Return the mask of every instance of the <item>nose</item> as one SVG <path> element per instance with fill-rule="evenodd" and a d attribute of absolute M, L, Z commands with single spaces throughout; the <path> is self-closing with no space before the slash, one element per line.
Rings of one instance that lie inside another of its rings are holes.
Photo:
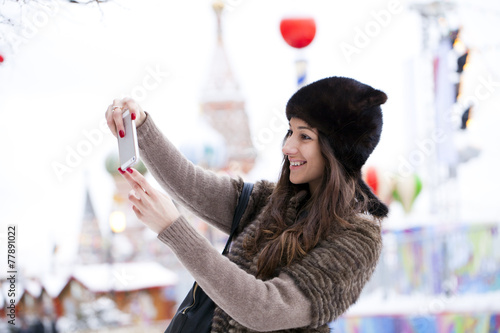
<path fill-rule="evenodd" d="M 285 141 L 282 148 L 282 151 L 284 155 L 293 155 L 297 154 L 298 151 L 296 143 L 292 136 L 290 137 L 288 137 Z"/>

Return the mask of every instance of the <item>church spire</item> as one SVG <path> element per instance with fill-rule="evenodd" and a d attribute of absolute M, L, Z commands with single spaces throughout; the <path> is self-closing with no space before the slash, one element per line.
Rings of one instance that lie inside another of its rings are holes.
<path fill-rule="evenodd" d="M 213 8 L 216 14 L 217 22 L 217 37 L 218 43 L 222 43 L 222 22 L 221 18 L 222 12 L 224 8 L 224 4 L 223 1 L 214 1 L 213 6 Z"/>
<path fill-rule="evenodd" d="M 217 25 L 217 40 L 208 78 L 202 94 L 202 102 L 219 101 L 231 99 L 232 100 L 236 99 L 241 100 L 243 99 L 240 92 L 239 86 L 234 76 L 228 59 L 223 40 L 222 13 L 223 15 L 224 3 L 221 1 L 215 1 L 212 6 L 216 15 Z"/>
<path fill-rule="evenodd" d="M 104 249 L 104 241 L 98 220 L 95 213 L 89 189 L 87 185 L 85 197 L 85 203 L 79 239 L 78 252 L 78 261 L 83 264 L 91 264 L 106 262 L 106 255 Z"/>
<path fill-rule="evenodd" d="M 223 41 L 223 28 L 222 23 L 224 4 L 221 0 L 216 0 L 213 4 L 213 8 L 216 16 L 217 24 L 217 40 L 214 55 L 207 82 L 202 94 L 201 102 L 202 111 L 211 126 L 221 134 L 224 138 L 227 146 L 228 158 L 228 162 L 239 162 L 244 170 L 249 171 L 253 166 L 256 156 L 256 151 L 251 140 L 248 118 L 245 108 L 245 103 L 238 84 L 233 74 L 225 49 Z"/>

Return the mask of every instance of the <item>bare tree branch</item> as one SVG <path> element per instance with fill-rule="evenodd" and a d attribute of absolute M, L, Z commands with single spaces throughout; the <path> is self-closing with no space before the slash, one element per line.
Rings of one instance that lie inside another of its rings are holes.
<path fill-rule="evenodd" d="M 95 5 L 100 12 L 102 17 L 104 17 L 104 13 L 101 3 L 111 2 L 119 4 L 119 1 L 109 0 L 33 0 L 0 0 L 0 52 L 3 45 L 8 47 L 14 49 L 14 45 L 18 45 L 20 40 L 23 40 L 23 31 L 29 23 L 29 14 L 39 9 L 42 9 L 49 13 L 53 11 L 53 7 L 59 3 L 74 3 L 80 5 Z"/>

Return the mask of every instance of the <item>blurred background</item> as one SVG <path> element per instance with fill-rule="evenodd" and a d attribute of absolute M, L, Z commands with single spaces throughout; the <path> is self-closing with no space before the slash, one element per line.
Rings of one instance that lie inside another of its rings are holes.
<path fill-rule="evenodd" d="M 421 1 L 401 0 L 370 0 L 336 2 L 324 0 L 253 0 L 131 1 L 4 0 L 0 2 L 0 104 L 2 153 L 0 167 L 0 247 L 4 252 L 0 273 L 0 332 L 128 332 L 163 331 L 194 280 L 167 248 L 136 219 L 127 200 L 128 187 L 117 173 L 117 145 L 104 120 L 104 112 L 114 99 L 129 96 L 137 100 L 174 144 L 194 163 L 249 181 L 277 179 L 281 161 L 281 141 L 288 127 L 283 107 L 299 86 L 329 76 L 348 76 L 386 92 L 390 99 L 383 107 L 384 127 L 380 144 L 362 169 L 366 181 L 391 210 L 384 224 L 384 249 L 376 271 L 357 303 L 332 325 L 332 332 L 500 332 L 500 292 L 499 179 L 500 65 L 500 2 L 492 0 Z M 226 237 L 188 212 L 182 212 L 221 251 Z M 138 169 L 157 185 L 143 164 Z"/>

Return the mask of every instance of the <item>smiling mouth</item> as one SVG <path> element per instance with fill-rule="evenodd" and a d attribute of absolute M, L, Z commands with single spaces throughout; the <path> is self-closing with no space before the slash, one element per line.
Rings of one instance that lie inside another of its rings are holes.
<path fill-rule="evenodd" d="M 290 162 L 290 165 L 293 166 L 300 166 L 306 164 L 306 162 L 304 161 L 302 162 Z"/>

